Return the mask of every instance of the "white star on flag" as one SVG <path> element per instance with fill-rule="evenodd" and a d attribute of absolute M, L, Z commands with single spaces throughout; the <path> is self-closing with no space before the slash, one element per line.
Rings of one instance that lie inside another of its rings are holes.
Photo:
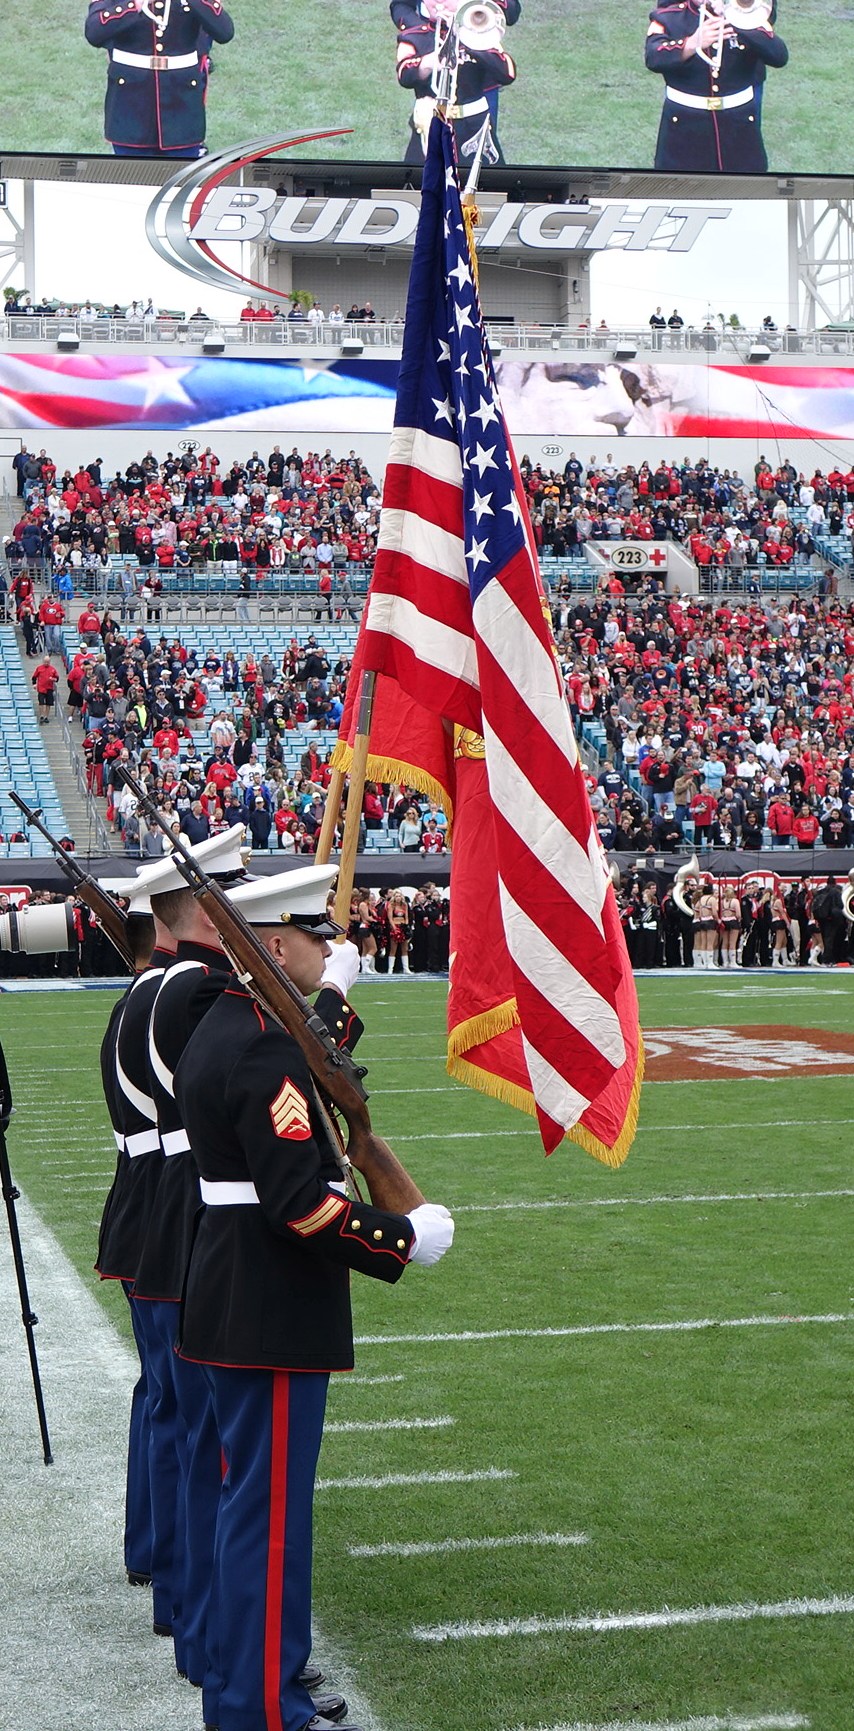
<path fill-rule="evenodd" d="M 467 557 L 472 561 L 473 569 L 476 569 L 480 563 L 488 563 L 488 556 L 485 550 L 488 543 L 486 539 L 482 542 L 478 542 L 476 539 L 472 538 L 471 548 L 467 550 Z"/>
<path fill-rule="evenodd" d="M 493 495 L 490 493 L 482 495 L 475 490 L 473 497 L 472 509 L 474 513 L 478 526 L 483 515 L 494 515 L 494 513 L 491 502 Z"/>
<path fill-rule="evenodd" d="M 455 304 L 454 311 L 454 316 L 460 336 L 465 326 L 472 327 L 472 307 Z"/>
<path fill-rule="evenodd" d="M 486 469 L 498 467 L 494 459 L 494 447 L 487 450 L 478 443 L 476 447 L 476 452 L 470 459 L 472 466 L 477 467 L 481 480 Z"/>
<path fill-rule="evenodd" d="M 478 408 L 473 413 L 473 417 L 481 422 L 482 431 L 485 431 L 487 425 L 493 421 L 497 421 L 498 413 L 494 400 L 489 398 L 481 398 Z"/>
<path fill-rule="evenodd" d="M 442 419 L 446 419 L 449 425 L 453 426 L 453 412 L 451 406 L 450 400 L 447 396 L 444 400 L 435 398 L 431 399 L 434 405 L 436 412 L 434 419 L 438 421 Z"/>

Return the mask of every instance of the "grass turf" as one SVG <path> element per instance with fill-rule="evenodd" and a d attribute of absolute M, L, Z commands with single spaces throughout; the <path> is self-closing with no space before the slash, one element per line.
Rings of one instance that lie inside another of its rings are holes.
<path fill-rule="evenodd" d="M 385 0 L 357 7 L 352 0 L 292 0 L 273 10 L 262 0 L 229 0 L 236 36 L 228 46 L 215 49 L 208 117 L 208 147 L 212 150 L 278 132 L 351 126 L 353 136 L 303 151 L 312 156 L 400 162 L 405 148 L 410 104 L 394 77 L 394 35 Z M 507 161 L 519 164 L 649 168 L 653 158 L 664 81 L 644 70 L 642 48 L 649 8 L 643 5 L 628 15 L 620 0 L 526 0 L 521 21 L 507 33 L 507 45 L 518 63 L 518 82 L 501 97 L 501 135 Z M 0 22 L 0 53 L 5 73 L 0 143 L 4 151 L 103 152 L 104 55 L 85 44 L 82 0 L 52 0 L 50 30 L 36 14 L 5 6 Z M 850 173 L 854 144 L 846 44 L 851 45 L 851 14 L 836 0 L 781 0 L 778 24 L 791 53 L 788 68 L 767 75 L 762 124 L 772 173 Z"/>
<path fill-rule="evenodd" d="M 626 1632 L 536 1635 L 429 1645 L 412 1638 L 413 1625 L 818 1598 L 850 1590 L 852 1328 L 846 1324 L 452 1342 L 391 1341 L 389 1336 L 851 1312 L 850 1197 L 769 1200 L 769 1193 L 848 1189 L 854 1078 L 808 1078 L 650 1085 L 644 1092 L 639 1136 L 625 1168 L 614 1174 L 569 1146 L 545 1162 L 529 1120 L 447 1081 L 442 1056 L 443 985 L 378 981 L 359 993 L 377 1128 L 391 1139 L 429 1194 L 459 1209 L 455 1251 L 435 1272 L 413 1270 L 394 1291 L 365 1280 L 353 1282 L 357 1333 L 384 1340 L 358 1348 L 358 1374 L 404 1378 L 374 1386 L 335 1379 L 329 1415 L 339 1421 L 451 1415 L 454 1426 L 434 1431 L 327 1435 L 320 1471 L 325 1478 L 494 1468 L 516 1475 L 502 1481 L 323 1491 L 317 1501 L 317 1609 L 323 1628 L 347 1658 L 385 1727 L 436 1731 L 720 1714 L 804 1713 L 815 1731 L 843 1731 L 852 1724 L 848 1616 Z M 2 1035 L 19 1108 L 9 1139 L 14 1175 L 84 1275 L 90 1275 L 98 1214 L 114 1163 L 94 1058 L 112 998 L 101 994 L 4 997 Z M 644 1025 L 784 1023 L 848 1030 L 854 978 L 822 976 L 720 980 L 668 976 L 639 983 Z M 586 1546 L 351 1559 L 349 1546 L 538 1533 L 586 1533 Z M 119 1328 L 126 1329 L 126 1305 L 108 1285 L 97 1291 Z"/>

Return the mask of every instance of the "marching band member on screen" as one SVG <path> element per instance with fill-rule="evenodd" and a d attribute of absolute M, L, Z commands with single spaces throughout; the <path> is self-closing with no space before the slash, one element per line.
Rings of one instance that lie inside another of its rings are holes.
<path fill-rule="evenodd" d="M 651 12 L 645 48 L 645 67 L 665 78 L 665 96 L 653 167 L 667 171 L 765 173 L 768 166 L 761 131 L 761 93 L 767 67 L 785 67 L 789 52 L 774 28 L 775 6 L 767 0 L 685 0 L 681 4 L 663 5 Z"/>
<path fill-rule="evenodd" d="M 497 138 L 491 104 L 491 93 L 514 82 L 517 73 L 514 62 L 501 46 L 507 21 L 500 0 L 491 0 L 489 5 L 473 9 L 477 14 L 472 28 L 460 29 L 456 98 L 449 111 L 461 158 L 473 158 L 485 119 L 490 118 L 491 131 L 482 160 L 489 166 L 505 161 Z M 434 86 L 440 63 L 438 48 L 442 30 L 452 26 L 462 0 L 420 0 L 419 7 L 392 7 L 393 14 L 412 15 L 415 21 L 398 32 L 397 77 L 401 87 L 411 91 L 415 99 L 409 144 L 403 161 L 410 164 L 422 164 L 426 153 L 427 136 L 435 108 Z"/>
<path fill-rule="evenodd" d="M 234 35 L 234 23 L 219 0 L 91 0 L 85 25 L 86 41 L 109 52 L 104 134 L 118 156 L 194 158 L 203 154 L 206 125 L 205 102 L 210 67 L 209 52 L 211 42 L 228 43 Z"/>

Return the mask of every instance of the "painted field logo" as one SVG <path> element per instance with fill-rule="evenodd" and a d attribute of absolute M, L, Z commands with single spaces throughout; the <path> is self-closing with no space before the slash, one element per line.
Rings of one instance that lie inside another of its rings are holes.
<path fill-rule="evenodd" d="M 854 1074 L 854 1036 L 798 1027 L 764 1025 L 743 1027 L 686 1027 L 656 1028 L 644 1033 L 647 1081 L 666 1081 L 727 1076 L 789 1076 L 800 1073 L 835 1075 Z"/>

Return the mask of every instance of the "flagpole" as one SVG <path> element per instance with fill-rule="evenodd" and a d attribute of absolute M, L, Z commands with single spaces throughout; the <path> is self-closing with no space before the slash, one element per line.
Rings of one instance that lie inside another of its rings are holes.
<path fill-rule="evenodd" d="M 335 920 L 346 928 L 349 924 L 351 899 L 353 887 L 361 821 L 376 674 L 372 671 L 364 671 L 362 678 L 357 725 L 349 774 L 349 787 L 334 914 Z"/>
<path fill-rule="evenodd" d="M 316 863 L 323 865 L 328 863 L 332 849 L 334 835 L 339 813 L 345 778 L 343 770 L 335 769 L 332 773 L 327 792 L 323 818 L 315 856 Z"/>

